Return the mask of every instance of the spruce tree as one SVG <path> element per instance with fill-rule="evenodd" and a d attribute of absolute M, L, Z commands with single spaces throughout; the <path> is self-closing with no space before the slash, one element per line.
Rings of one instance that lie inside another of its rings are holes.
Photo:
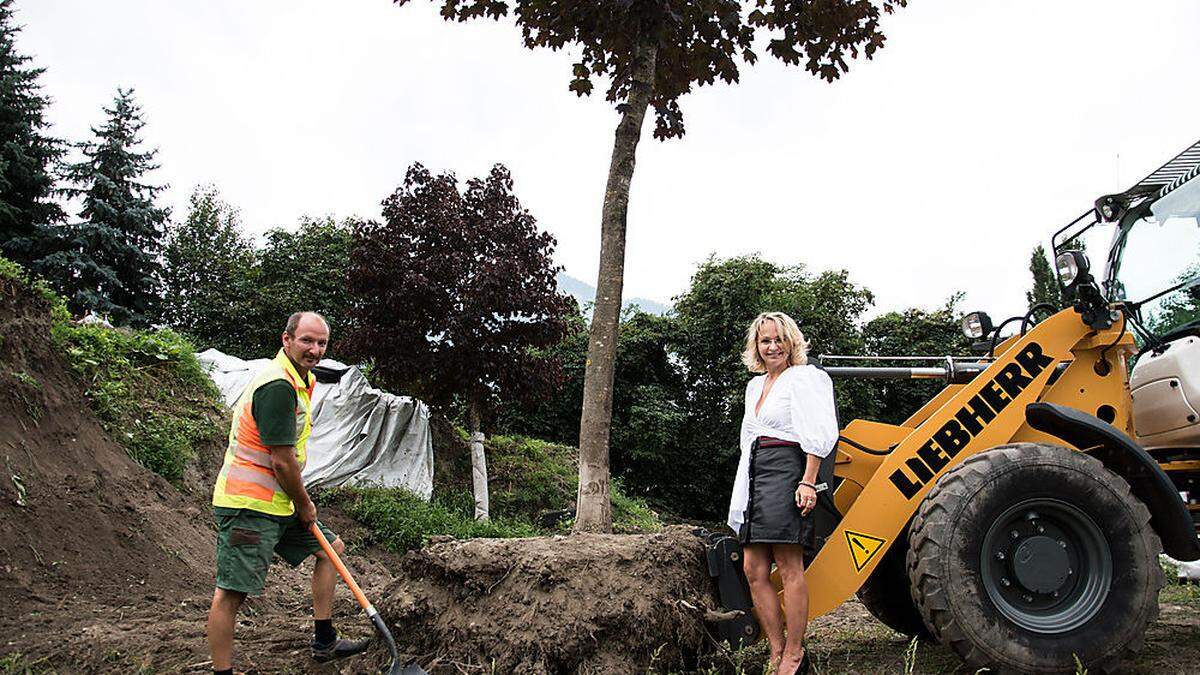
<path fill-rule="evenodd" d="M 45 69 L 30 66 L 31 57 L 17 51 L 14 41 L 21 28 L 15 24 L 11 0 L 0 0 L 0 254 L 27 265 L 40 256 L 40 235 L 48 225 L 61 222 L 63 213 L 59 205 L 52 200 L 54 185 L 53 169 L 64 150 L 62 142 L 45 134 L 48 124 L 43 114 L 50 100 L 41 94 L 38 79 Z"/>
<path fill-rule="evenodd" d="M 1033 286 L 1026 294 L 1029 309 L 1040 303 L 1048 303 L 1059 309 L 1064 305 L 1057 278 L 1043 246 L 1039 244 L 1032 252 L 1029 269 L 1032 275 Z"/>
<path fill-rule="evenodd" d="M 67 165 L 64 175 L 72 186 L 63 192 L 82 201 L 79 220 L 59 229 L 57 249 L 38 267 L 59 286 L 73 311 L 80 313 L 90 310 L 107 317 L 117 325 L 148 326 L 157 303 L 161 276 L 160 257 L 169 210 L 155 206 L 153 199 L 164 188 L 143 182 L 145 175 L 159 167 L 153 160 L 157 150 L 138 151 L 143 120 L 140 107 L 135 103 L 132 90 L 119 90 L 112 106 L 104 108 L 107 119 L 102 126 L 92 129 L 96 141 L 78 144 L 83 160 Z"/>

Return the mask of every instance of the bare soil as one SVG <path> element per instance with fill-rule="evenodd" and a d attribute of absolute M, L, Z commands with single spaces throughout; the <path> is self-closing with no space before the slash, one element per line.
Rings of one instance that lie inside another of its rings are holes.
<path fill-rule="evenodd" d="M 717 606 L 700 539 L 683 526 L 648 535 L 583 535 L 441 543 L 406 555 L 397 571 L 400 577 L 387 589 L 381 610 L 397 630 L 409 650 L 434 657 L 440 663 L 466 668 L 483 666 L 504 673 L 644 673 L 651 665 L 666 670 L 694 670 L 703 652 L 712 651 L 713 644 L 704 630 L 703 612 Z"/>
<path fill-rule="evenodd" d="M 135 464 L 90 414 L 86 381 L 73 373 L 50 343 L 45 304 L 9 282 L 0 280 L 0 589 L 0 673 L 202 673 L 210 670 L 203 629 L 214 577 L 214 540 L 207 492 L 223 448 L 205 447 L 178 487 Z M 403 556 L 355 544 L 365 540 L 363 528 L 330 506 L 321 515 L 351 545 L 347 562 L 385 615 L 404 651 L 435 673 L 763 672 L 765 652 L 761 645 L 734 655 L 718 651 L 703 631 L 702 612 L 715 603 L 698 540 L 681 526 L 653 535 L 552 537 L 439 543 Z M 307 656 L 311 631 L 307 564 L 296 570 L 273 565 L 264 596 L 251 599 L 239 618 L 236 667 L 246 673 L 361 673 L 386 659 L 379 645 L 363 657 L 340 666 L 319 666 Z M 817 673 L 962 673 L 958 659 L 940 646 L 919 643 L 907 658 L 910 641 L 875 622 L 854 600 L 812 623 L 811 643 Z M 1200 672 L 1200 590 L 1169 585 L 1135 672 L 1171 673 Z M 334 619 L 344 635 L 364 638 L 372 631 L 347 591 L 339 585 Z"/>

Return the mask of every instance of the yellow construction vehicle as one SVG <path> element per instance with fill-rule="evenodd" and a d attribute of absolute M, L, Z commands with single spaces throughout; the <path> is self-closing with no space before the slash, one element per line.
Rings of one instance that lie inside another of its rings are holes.
<path fill-rule="evenodd" d="M 885 368 L 839 365 L 851 357 L 822 356 L 822 364 L 833 378 L 944 377 L 947 386 L 899 426 L 855 419 L 843 427 L 839 443 L 822 468 L 822 478 L 837 486 L 817 507 L 817 538 L 807 573 L 811 617 L 821 616 L 856 594 L 875 617 L 898 631 L 937 640 L 953 649 L 971 667 L 1000 672 L 1076 672 L 1077 661 L 1092 672 L 1115 669 L 1141 647 L 1147 626 L 1155 619 L 1164 576 L 1158 559 L 1160 551 L 1180 560 L 1200 559 L 1197 529 L 1200 507 L 1200 279 L 1200 146 L 1199 142 L 1123 193 L 1105 196 L 1051 239 L 1067 308 L 1038 307 L 997 327 L 984 312 L 966 315 L 963 329 L 985 352 L 974 358 L 939 357 L 937 364 L 916 367 L 904 356 Z M 1097 281 L 1085 254 L 1073 245 L 1112 229 L 1106 273 Z M 710 570 L 715 572 L 714 556 L 739 554 L 726 542 L 726 550 L 710 552 Z M 745 621 L 733 631 L 751 637 L 758 629 Z M 1005 324 L 1014 326 L 1013 334 L 1000 337 Z"/>

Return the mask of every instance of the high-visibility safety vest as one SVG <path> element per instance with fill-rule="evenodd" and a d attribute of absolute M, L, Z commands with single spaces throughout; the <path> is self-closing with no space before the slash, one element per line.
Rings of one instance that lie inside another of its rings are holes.
<path fill-rule="evenodd" d="M 307 460 L 306 446 L 311 432 L 311 400 L 316 380 L 311 372 L 307 379 L 301 378 L 282 348 L 271 363 L 257 373 L 245 389 L 236 403 L 224 462 L 214 488 L 213 505 L 217 507 L 243 508 L 273 515 L 288 516 L 294 513 L 294 503 L 276 480 L 269 447 L 263 444 L 252 411 L 254 393 L 264 385 L 277 380 L 285 380 L 295 388 L 297 397 L 296 418 L 298 433 L 295 445 L 296 458 L 302 470 Z"/>

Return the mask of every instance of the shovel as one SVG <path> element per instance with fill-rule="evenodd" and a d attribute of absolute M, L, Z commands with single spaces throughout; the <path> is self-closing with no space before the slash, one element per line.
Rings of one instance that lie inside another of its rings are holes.
<path fill-rule="evenodd" d="M 411 662 L 404 664 L 400 663 L 396 645 L 392 634 L 377 611 L 369 601 L 316 524 L 309 525 L 311 532 L 363 609 L 378 633 L 383 637 L 392 660 L 390 666 L 380 671 L 388 675 L 427 675 L 426 671 L 416 664 Z"/>

